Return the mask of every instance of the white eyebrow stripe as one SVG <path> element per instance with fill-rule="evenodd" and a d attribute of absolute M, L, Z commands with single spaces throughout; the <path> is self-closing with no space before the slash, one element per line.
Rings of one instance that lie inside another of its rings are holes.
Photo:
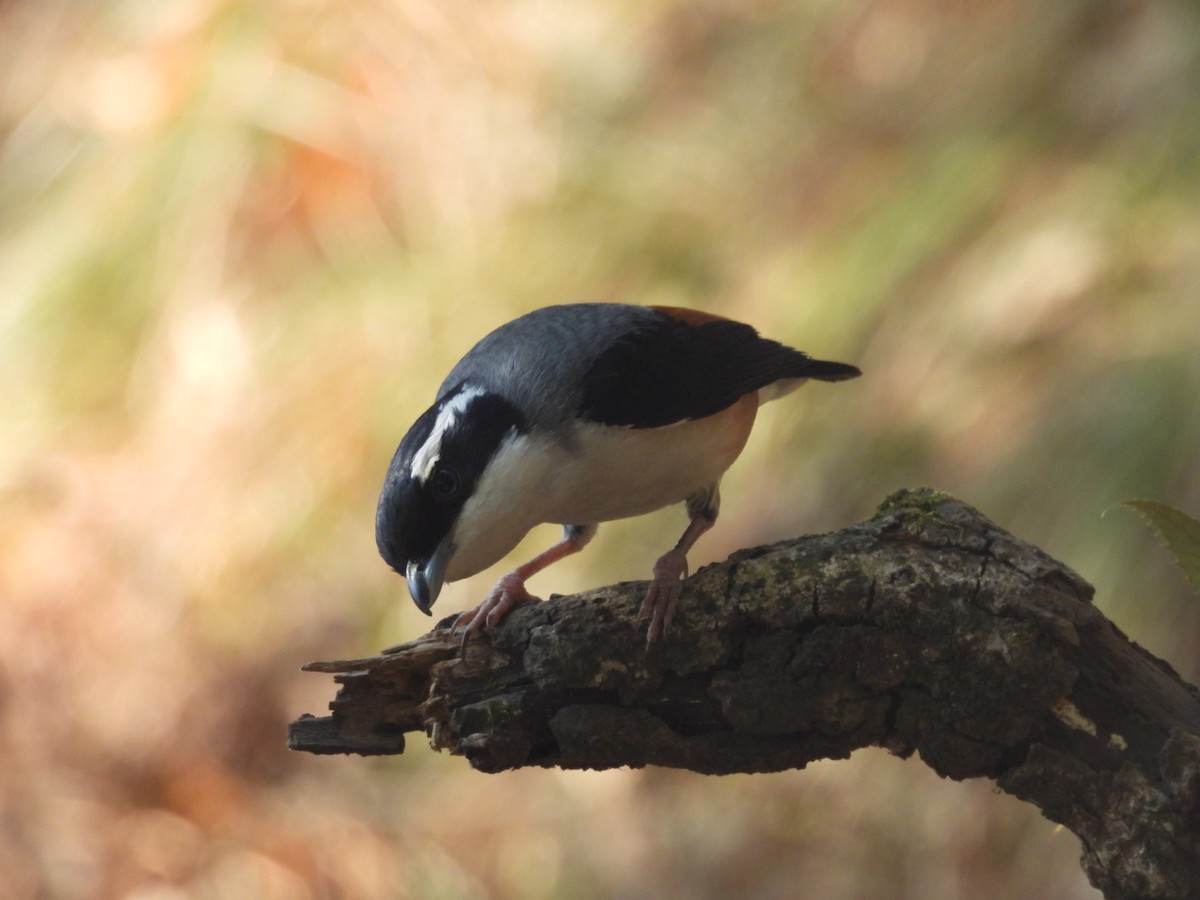
<path fill-rule="evenodd" d="M 430 475 L 440 456 L 441 444 L 447 431 L 455 424 L 472 400 L 485 394 L 482 388 L 466 384 L 463 389 L 443 406 L 427 439 L 414 455 L 410 468 L 411 474 L 423 484 Z"/>

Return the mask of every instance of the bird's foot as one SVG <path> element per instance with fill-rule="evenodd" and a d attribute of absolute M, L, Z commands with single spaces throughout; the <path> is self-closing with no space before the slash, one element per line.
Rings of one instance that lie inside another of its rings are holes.
<path fill-rule="evenodd" d="M 682 587 L 682 579 L 688 575 L 688 565 L 685 552 L 677 547 L 660 557 L 653 567 L 653 576 L 637 617 L 638 621 L 648 621 L 647 645 L 660 641 L 673 621 Z"/>
<path fill-rule="evenodd" d="M 486 599 L 473 609 L 461 613 L 454 626 L 454 631 L 463 630 L 462 642 L 464 647 L 472 637 L 484 628 L 498 626 L 513 609 L 522 604 L 540 602 L 540 598 L 529 593 L 525 587 L 524 580 L 515 572 L 510 572 L 500 578 Z"/>

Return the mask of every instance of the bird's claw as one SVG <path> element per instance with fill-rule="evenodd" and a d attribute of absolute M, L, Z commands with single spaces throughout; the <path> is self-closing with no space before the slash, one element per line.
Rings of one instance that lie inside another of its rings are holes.
<path fill-rule="evenodd" d="M 648 621 L 647 634 L 647 646 L 652 645 L 660 641 L 673 621 L 682 587 L 682 579 L 688 575 L 688 566 L 685 553 L 677 548 L 660 557 L 654 566 L 652 579 L 649 584 L 645 598 L 637 615 L 638 622 Z"/>
<path fill-rule="evenodd" d="M 540 598 L 529 593 L 525 587 L 524 582 L 515 572 L 510 572 L 500 578 L 486 599 L 476 607 L 460 614 L 452 629 L 452 633 L 462 630 L 461 646 L 464 651 L 472 636 L 477 634 L 485 627 L 492 628 L 498 626 L 518 605 L 540 602 Z"/>

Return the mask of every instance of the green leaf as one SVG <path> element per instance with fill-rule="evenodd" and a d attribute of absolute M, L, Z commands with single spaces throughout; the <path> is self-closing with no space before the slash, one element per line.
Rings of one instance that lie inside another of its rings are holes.
<path fill-rule="evenodd" d="M 1140 513 L 1158 533 L 1187 577 L 1195 591 L 1200 595 L 1200 522 L 1185 513 L 1166 504 L 1148 500 L 1129 500 L 1122 503 Z"/>

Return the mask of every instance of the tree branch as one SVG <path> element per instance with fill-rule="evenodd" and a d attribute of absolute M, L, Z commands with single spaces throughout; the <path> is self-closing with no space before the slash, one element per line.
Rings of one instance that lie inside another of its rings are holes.
<path fill-rule="evenodd" d="M 490 772 L 530 765 L 596 769 L 653 764 L 710 773 L 760 772 L 802 767 L 813 759 L 846 757 L 860 747 L 878 745 L 903 758 L 915 752 L 941 775 L 952 778 L 987 777 L 1081 837 L 1086 874 L 1110 898 L 1200 898 L 1200 694 L 1168 665 L 1131 642 L 1091 604 L 1092 588 L 1070 569 L 1002 530 L 964 503 L 928 490 L 901 491 L 886 500 L 873 519 L 838 532 L 740 552 L 688 579 L 676 624 L 664 642 L 647 650 L 635 617 L 645 585 L 632 582 L 517 609 L 500 628 L 485 632 L 462 653 L 445 620 L 427 635 L 371 658 L 309 664 L 305 670 L 335 674 L 341 687 L 328 718 L 305 716 L 291 725 L 290 747 L 317 753 L 401 753 L 406 731 L 426 731 L 435 748 L 464 755 L 475 769 Z"/>

